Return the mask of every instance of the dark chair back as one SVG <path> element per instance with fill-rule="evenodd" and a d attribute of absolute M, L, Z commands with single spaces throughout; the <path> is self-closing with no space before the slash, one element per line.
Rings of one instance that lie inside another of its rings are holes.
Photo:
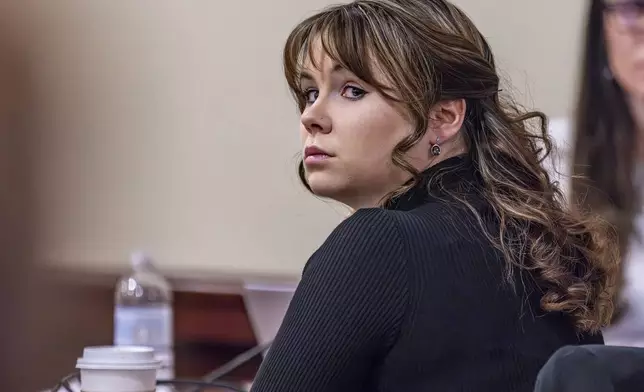
<path fill-rule="evenodd" d="M 644 348 L 623 347 L 598 345 L 589 345 L 585 346 L 565 346 L 554 353 L 538 374 L 534 392 L 644 392 Z"/>

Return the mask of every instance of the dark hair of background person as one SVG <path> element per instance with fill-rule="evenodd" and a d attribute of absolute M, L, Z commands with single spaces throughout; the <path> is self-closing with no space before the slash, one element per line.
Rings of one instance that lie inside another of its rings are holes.
<path fill-rule="evenodd" d="M 573 163 L 572 193 L 573 205 L 582 205 L 600 214 L 617 228 L 619 239 L 620 254 L 624 255 L 634 231 L 633 220 L 640 208 L 639 192 L 633 180 L 637 142 L 634 121 L 627 104 L 625 94 L 615 80 L 607 75 L 608 61 L 603 20 L 603 0 L 592 0 L 590 5 L 585 40 L 585 51 L 583 55 L 579 94 L 575 119 Z M 620 274 L 617 284 L 618 296 L 624 284 L 623 273 Z M 624 305 L 618 300 L 616 319 L 621 313 Z"/>

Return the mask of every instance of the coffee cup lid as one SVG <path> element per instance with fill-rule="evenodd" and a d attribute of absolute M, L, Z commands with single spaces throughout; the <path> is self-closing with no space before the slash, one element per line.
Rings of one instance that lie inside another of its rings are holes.
<path fill-rule="evenodd" d="M 79 369 L 87 369 L 124 370 L 140 370 L 159 369 L 161 362 L 155 359 L 154 351 L 151 347 L 139 346 L 99 346 L 95 347 L 85 347 L 83 353 L 83 358 L 78 358 L 76 368 Z"/>

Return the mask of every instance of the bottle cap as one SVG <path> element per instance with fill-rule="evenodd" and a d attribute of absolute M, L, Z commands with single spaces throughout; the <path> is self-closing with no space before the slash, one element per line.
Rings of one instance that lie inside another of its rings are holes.
<path fill-rule="evenodd" d="M 151 259 L 145 252 L 141 251 L 134 251 L 136 252 L 132 252 L 130 256 L 130 260 L 131 264 L 134 269 L 138 269 L 140 267 L 147 267 L 151 265 L 152 263 Z"/>
<path fill-rule="evenodd" d="M 77 359 L 77 369 L 101 369 L 105 370 L 109 369 L 118 370 L 141 370 L 158 369 L 160 366 L 160 361 L 155 358 L 154 351 L 151 347 L 139 346 L 99 346 L 95 347 L 86 347 L 83 352 L 83 357 Z"/>

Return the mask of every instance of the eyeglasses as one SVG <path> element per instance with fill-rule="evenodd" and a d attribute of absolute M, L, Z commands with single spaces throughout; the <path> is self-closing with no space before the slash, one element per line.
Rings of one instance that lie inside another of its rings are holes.
<path fill-rule="evenodd" d="M 635 31 L 644 32 L 644 0 L 619 0 L 615 1 L 605 0 L 603 3 L 603 10 L 615 19 L 619 27 L 626 31 L 632 32 Z"/>

